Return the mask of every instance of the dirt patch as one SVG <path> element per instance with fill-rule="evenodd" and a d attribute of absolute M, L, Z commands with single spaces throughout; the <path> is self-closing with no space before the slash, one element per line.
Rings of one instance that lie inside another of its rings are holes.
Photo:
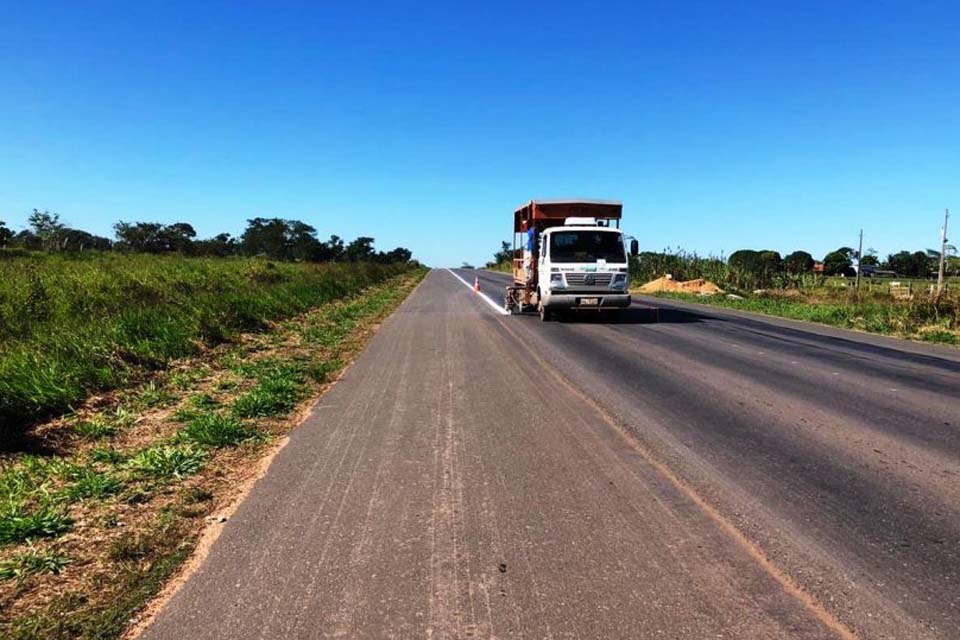
<path fill-rule="evenodd" d="M 709 295 L 723 293 L 723 291 L 719 286 L 712 282 L 704 279 L 696 279 L 685 281 L 675 281 L 670 274 L 646 283 L 637 290 L 642 293 L 673 292 Z"/>

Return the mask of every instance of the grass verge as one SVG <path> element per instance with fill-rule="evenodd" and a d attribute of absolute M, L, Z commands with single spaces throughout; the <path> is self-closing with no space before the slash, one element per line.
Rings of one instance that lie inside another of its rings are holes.
<path fill-rule="evenodd" d="M 404 299 L 426 272 L 418 271 L 399 275 L 337 302 L 325 304 L 256 332 L 243 334 L 194 358 L 176 362 L 139 386 L 43 426 L 44 433 L 67 432 L 73 437 L 51 437 L 58 447 L 51 455 L 9 453 L 0 457 L 0 638 L 20 639 L 117 638 L 192 551 L 210 516 L 228 506 L 274 442 L 296 424 L 298 416 L 363 346 L 379 322 Z"/>
<path fill-rule="evenodd" d="M 11 441 L 38 421 L 67 412 L 90 396 L 139 384 L 176 360 L 197 355 L 204 349 L 234 340 L 241 333 L 266 328 L 269 324 L 356 293 L 407 269 L 406 265 L 276 263 L 259 259 L 208 259 L 177 256 L 94 254 L 83 255 L 39 254 L 0 260 L 0 438 Z M 114 430 L 111 422 L 90 421 L 80 432 L 90 438 L 109 437 Z"/>
<path fill-rule="evenodd" d="M 730 298 L 723 295 L 704 296 L 676 293 L 659 293 L 657 297 L 730 308 L 851 329 L 941 344 L 960 345 L 960 300 L 946 299 L 937 305 L 928 300 L 897 300 L 887 296 L 875 294 L 865 295 L 859 300 L 849 294 L 822 291 L 804 292 L 788 290 L 783 292 L 767 292 L 763 294 Z"/>

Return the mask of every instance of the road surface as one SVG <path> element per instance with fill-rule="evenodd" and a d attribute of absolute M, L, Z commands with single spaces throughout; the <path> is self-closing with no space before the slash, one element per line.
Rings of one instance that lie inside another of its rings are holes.
<path fill-rule="evenodd" d="M 200 568 L 168 602 L 142 636 L 149 639 L 408 638 L 958 638 L 960 626 L 960 355 L 955 351 L 773 319 L 670 303 L 656 312 L 643 300 L 618 325 L 580 320 L 542 324 L 536 316 L 502 316 L 449 271 L 435 269 L 381 329 L 341 381 L 325 395 L 228 523 Z M 497 274 L 456 270 L 470 285 L 479 276 L 483 291 L 499 302 L 505 280 Z"/>

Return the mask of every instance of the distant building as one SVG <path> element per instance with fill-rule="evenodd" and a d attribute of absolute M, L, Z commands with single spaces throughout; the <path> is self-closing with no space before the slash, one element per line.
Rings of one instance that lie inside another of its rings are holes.
<path fill-rule="evenodd" d="M 895 272 L 881 269 L 875 265 L 862 265 L 861 276 L 867 278 L 880 278 L 889 277 L 894 278 L 898 276 Z M 857 274 L 858 266 L 853 265 L 844 269 L 841 275 L 844 277 L 856 277 Z"/>

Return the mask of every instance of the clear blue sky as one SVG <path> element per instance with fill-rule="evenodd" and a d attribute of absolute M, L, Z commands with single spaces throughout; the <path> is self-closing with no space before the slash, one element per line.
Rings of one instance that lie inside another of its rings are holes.
<path fill-rule="evenodd" d="M 372 235 L 381 249 L 403 244 L 431 265 L 483 262 L 509 234 L 511 210 L 530 198 L 579 196 L 621 199 L 625 204 L 626 226 L 647 250 L 671 247 L 725 254 L 737 248 L 807 249 L 816 255 L 855 241 L 859 226 L 866 227 L 866 245 L 881 251 L 935 247 L 943 208 L 952 205 L 960 214 L 960 3 L 946 2 L 553 2 L 519 8 L 512 2 L 457 3 L 117 2 L 0 2 L 0 218 L 19 228 L 33 207 L 58 212 L 72 225 L 110 236 L 115 220 L 190 221 L 202 235 L 241 231 L 250 216 L 301 218 L 317 227 L 322 237 Z"/>

